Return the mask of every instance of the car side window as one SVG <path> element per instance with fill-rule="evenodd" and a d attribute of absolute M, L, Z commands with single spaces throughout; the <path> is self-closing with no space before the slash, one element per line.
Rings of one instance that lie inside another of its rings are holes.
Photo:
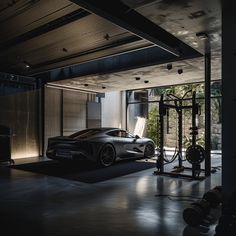
<path fill-rule="evenodd" d="M 120 137 L 126 137 L 126 132 L 124 131 L 120 131 Z"/>
<path fill-rule="evenodd" d="M 106 133 L 110 136 L 115 137 L 130 138 L 134 138 L 134 136 L 128 132 L 123 130 L 117 130 L 113 131 Z"/>
<path fill-rule="evenodd" d="M 134 138 L 134 135 L 131 134 L 127 132 L 127 137 L 130 138 Z"/>
<path fill-rule="evenodd" d="M 110 136 L 115 137 L 119 137 L 119 131 L 115 130 L 116 131 L 112 131 L 108 133 L 106 133 Z"/>
<path fill-rule="evenodd" d="M 126 131 L 121 131 L 121 137 L 129 138 L 133 138 L 133 136 L 129 133 Z"/>
<path fill-rule="evenodd" d="M 126 137 L 126 135 L 125 131 L 119 130 L 115 130 L 117 131 L 112 131 L 107 134 L 114 137 Z"/>

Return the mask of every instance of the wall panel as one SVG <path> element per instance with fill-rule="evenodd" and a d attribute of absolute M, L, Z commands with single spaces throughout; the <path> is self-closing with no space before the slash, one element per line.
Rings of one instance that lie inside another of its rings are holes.
<path fill-rule="evenodd" d="M 69 135 L 79 130 L 86 128 L 86 113 L 87 95 L 86 93 L 82 93 L 64 90 L 63 93 L 63 135 Z"/>
<path fill-rule="evenodd" d="M 45 146 L 44 144 L 45 150 L 43 151 L 46 151 L 47 146 L 47 142 L 49 137 L 58 136 L 61 134 L 61 90 L 59 90 L 45 87 L 45 128 L 44 126 L 45 131 Z"/>
<path fill-rule="evenodd" d="M 24 92 L 20 92 L 13 94 L 2 96 L 0 96 L 0 124 L 10 127 L 12 131 L 12 143 L 11 147 L 12 153 L 12 159 L 32 157 L 39 155 L 39 135 L 38 130 L 39 126 L 38 121 L 38 95 L 39 91 L 34 90 L 32 91 Z"/>
<path fill-rule="evenodd" d="M 105 98 L 102 98 L 102 127 L 114 127 L 121 128 L 122 126 L 122 98 L 122 92 L 109 92 L 105 94 Z"/>
<path fill-rule="evenodd" d="M 101 126 L 101 103 L 93 102 L 88 102 L 87 105 L 87 128 L 100 128 Z"/>
<path fill-rule="evenodd" d="M 82 93 L 75 91 L 62 90 L 46 87 L 45 88 L 45 133 L 44 138 L 45 136 L 44 142 L 45 146 L 44 155 L 47 147 L 48 138 L 50 137 L 64 135 L 62 136 L 67 136 L 73 133 L 86 128 L 87 126 L 87 102 L 89 101 L 93 102 L 95 100 L 95 96 L 87 93 Z"/>

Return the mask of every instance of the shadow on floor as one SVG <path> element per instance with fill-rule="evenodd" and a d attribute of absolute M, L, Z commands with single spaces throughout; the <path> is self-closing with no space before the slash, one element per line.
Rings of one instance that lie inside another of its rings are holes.
<path fill-rule="evenodd" d="M 11 168 L 43 174 L 67 179 L 74 180 L 87 183 L 95 183 L 103 181 L 140 171 L 151 168 L 155 168 L 156 164 L 152 162 L 144 161 L 133 161 L 135 160 L 124 161 L 116 163 L 112 166 L 105 168 L 98 168 L 95 164 L 88 162 L 74 162 L 70 163 L 64 162 L 59 162 L 51 160 L 49 161 L 44 161 L 35 163 L 31 163 L 15 165 L 9 166 Z"/>

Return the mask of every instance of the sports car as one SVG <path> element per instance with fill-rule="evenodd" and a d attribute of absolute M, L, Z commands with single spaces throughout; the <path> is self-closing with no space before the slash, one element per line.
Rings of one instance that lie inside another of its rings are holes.
<path fill-rule="evenodd" d="M 137 135 L 133 135 L 125 130 L 117 128 L 92 128 L 79 131 L 69 136 L 60 136 L 49 138 L 47 148 L 46 154 L 48 158 L 58 160 L 87 160 L 95 162 L 101 166 L 106 167 L 110 166 L 116 161 L 123 159 L 143 157 L 146 158 L 150 158 L 154 156 L 155 152 L 155 144 L 153 140 L 148 138 L 141 138 Z"/>

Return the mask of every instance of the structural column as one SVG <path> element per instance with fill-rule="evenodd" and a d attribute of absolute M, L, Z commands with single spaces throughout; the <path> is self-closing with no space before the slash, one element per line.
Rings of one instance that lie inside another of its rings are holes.
<path fill-rule="evenodd" d="M 222 182 L 223 190 L 226 194 L 230 194 L 234 191 L 236 191 L 236 129 L 236 48 L 235 44 L 236 40 L 236 35 L 235 26 L 236 18 L 234 1 L 231 0 L 227 1 L 222 1 Z"/>
<path fill-rule="evenodd" d="M 210 176 L 211 172 L 211 56 L 210 49 L 207 49 L 207 51 L 205 55 L 205 150 L 206 154 L 205 163 L 205 174 L 206 176 Z"/>

